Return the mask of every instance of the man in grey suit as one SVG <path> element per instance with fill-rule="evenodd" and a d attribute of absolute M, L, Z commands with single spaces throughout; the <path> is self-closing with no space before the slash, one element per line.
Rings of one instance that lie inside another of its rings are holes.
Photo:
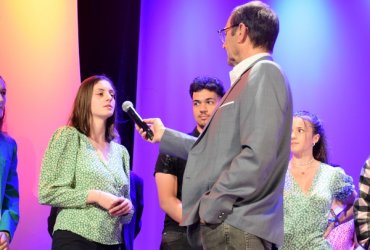
<path fill-rule="evenodd" d="M 204 249 L 271 249 L 272 244 L 281 245 L 283 241 L 283 186 L 289 158 L 292 117 L 292 103 L 289 85 L 280 67 L 272 60 L 271 55 L 279 30 L 278 16 L 265 4 L 258 1 L 253 1 L 235 8 L 228 19 L 225 27 L 219 31 L 229 64 L 234 67 L 230 73 L 232 86 L 224 96 L 210 121 L 198 138 L 191 137 L 185 134 L 166 128 L 159 118 L 143 120 L 151 126 L 154 133 L 153 142 L 160 142 L 161 152 L 187 159 L 183 182 L 183 219 L 181 224 L 189 228 L 189 238 L 192 243 L 196 242 L 196 232 L 200 231 L 200 240 Z M 139 130 L 141 134 L 145 139 L 145 132 Z"/>

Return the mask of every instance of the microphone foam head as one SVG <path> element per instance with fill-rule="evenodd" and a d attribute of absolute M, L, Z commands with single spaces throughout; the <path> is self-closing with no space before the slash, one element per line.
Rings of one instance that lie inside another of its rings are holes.
<path fill-rule="evenodd" d="M 124 112 L 127 112 L 130 107 L 132 108 L 133 106 L 132 102 L 128 101 L 126 101 L 122 104 L 122 108 Z"/>

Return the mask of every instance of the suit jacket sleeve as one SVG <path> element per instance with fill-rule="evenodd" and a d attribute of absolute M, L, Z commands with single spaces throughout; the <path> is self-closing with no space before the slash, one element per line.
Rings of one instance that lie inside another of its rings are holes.
<path fill-rule="evenodd" d="M 160 152 L 166 154 L 186 160 L 188 156 L 188 154 L 192 146 L 193 145 L 197 138 L 184 133 L 179 132 L 171 129 L 166 128 L 160 143 Z"/>
<path fill-rule="evenodd" d="M 290 136 L 292 106 L 289 87 L 284 76 L 276 64 L 271 63 L 265 63 L 257 64 L 252 68 L 248 79 L 248 83 L 241 93 L 239 98 L 235 102 L 239 107 L 239 120 L 234 122 L 239 122 L 240 131 L 234 131 L 240 140 L 240 153 L 234 157 L 229 166 L 225 168 L 209 191 L 202 196 L 200 204 L 199 217 L 208 223 L 220 223 L 227 215 L 231 213 L 235 203 L 242 204 L 254 203 L 253 201 L 262 199 L 278 189 L 285 175 L 286 166 L 277 166 L 276 161 L 280 151 L 281 143 L 285 138 Z M 277 170 L 280 174 L 276 174 Z"/>

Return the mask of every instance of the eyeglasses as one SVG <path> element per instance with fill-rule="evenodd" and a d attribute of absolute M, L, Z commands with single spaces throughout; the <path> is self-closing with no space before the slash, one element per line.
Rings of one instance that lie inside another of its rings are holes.
<path fill-rule="evenodd" d="M 219 35 L 221 42 L 224 43 L 225 41 L 226 36 L 227 34 L 227 30 L 231 29 L 232 28 L 236 27 L 240 24 L 236 24 L 219 30 L 217 31 Z"/>

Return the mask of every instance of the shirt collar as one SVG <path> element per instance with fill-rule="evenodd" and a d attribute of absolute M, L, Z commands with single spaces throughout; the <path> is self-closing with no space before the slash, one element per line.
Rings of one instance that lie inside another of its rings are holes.
<path fill-rule="evenodd" d="M 231 86 L 240 79 L 240 78 L 247 69 L 257 60 L 263 57 L 267 56 L 271 56 L 271 54 L 267 53 L 259 53 L 257 54 L 252 56 L 245 59 L 235 66 L 234 67 L 229 73 L 231 84 Z"/>
<path fill-rule="evenodd" d="M 196 126 L 190 134 L 191 135 L 195 137 L 197 137 L 201 134 L 200 133 L 197 128 Z"/>

